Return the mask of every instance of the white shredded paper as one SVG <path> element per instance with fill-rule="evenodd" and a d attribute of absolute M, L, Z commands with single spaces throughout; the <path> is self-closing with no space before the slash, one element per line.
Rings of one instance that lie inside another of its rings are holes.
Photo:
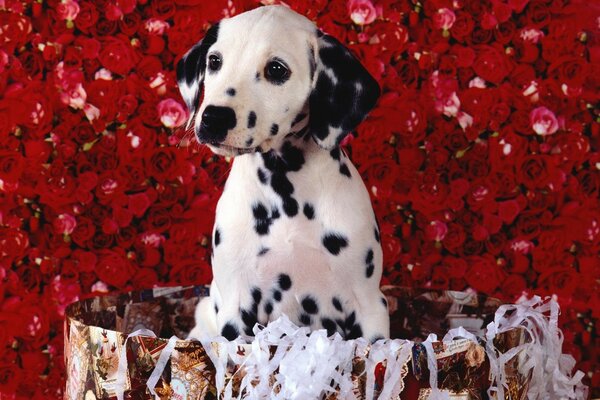
<path fill-rule="evenodd" d="M 287 317 L 283 316 L 264 327 L 254 326 L 254 339 L 248 345 L 240 339 L 230 342 L 222 337 L 200 340 L 216 369 L 215 382 L 220 399 L 319 399 L 336 392 L 340 399 L 391 399 L 400 398 L 407 366 L 412 357 L 413 341 L 400 339 L 387 339 L 371 344 L 364 339 L 344 340 L 337 334 L 329 338 L 324 330 L 311 331 L 307 328 L 294 325 Z M 571 375 L 575 362 L 574 357 L 562 353 L 563 336 L 558 326 L 559 307 L 555 300 L 536 297 L 530 299 L 522 299 L 515 305 L 502 305 L 496 311 L 494 320 L 487 325 L 485 350 L 490 363 L 491 382 L 488 392 L 491 398 L 503 399 L 507 385 L 504 366 L 515 356 L 519 356 L 519 372 L 524 376 L 531 376 L 528 392 L 528 400 L 587 399 L 587 388 L 581 381 L 583 374 L 580 370 Z M 496 335 L 518 327 L 525 329 L 529 335 L 530 340 L 502 354 L 494 346 L 493 340 Z M 430 372 L 431 400 L 449 399 L 448 392 L 438 389 L 437 364 L 432 344 L 439 339 L 432 333 L 423 344 L 426 348 Z M 357 356 L 365 361 L 366 386 L 364 395 L 355 393 L 352 377 L 353 360 Z M 226 381 L 227 367 L 231 362 L 240 366 L 236 373 L 243 374 L 237 396 L 233 392 L 233 380 Z M 382 360 L 387 363 L 380 394 L 375 398 L 375 368 Z M 448 341 L 461 337 L 477 342 L 477 338 L 462 327 L 448 331 L 443 340 Z M 148 385 L 150 391 L 154 393 L 154 387 L 167 362 L 157 364 Z M 176 340 L 172 337 L 159 359 L 168 361 Z M 122 357 L 118 371 L 123 377 L 126 367 L 126 358 Z M 122 399 L 124 383 L 120 381 L 117 397 Z M 155 335 L 144 331 L 136 331 L 128 336 L 143 335 Z M 250 347 L 251 351 L 240 352 L 240 348 Z"/>
<path fill-rule="evenodd" d="M 224 351 L 220 353 L 215 350 L 214 339 L 202 343 L 215 366 L 217 392 L 225 399 L 257 399 L 318 399 L 336 392 L 341 399 L 355 399 L 362 398 L 353 392 L 352 371 L 354 357 L 359 357 L 365 360 L 365 370 L 367 381 L 365 399 L 374 399 L 374 373 L 376 365 L 384 360 L 388 362 L 379 399 L 396 398 L 403 388 L 404 368 L 411 359 L 413 342 L 407 340 L 393 339 L 381 340 L 371 345 L 367 354 L 369 344 L 365 339 L 343 340 L 338 333 L 328 338 L 325 330 L 310 331 L 307 327 L 298 327 L 283 316 L 262 329 L 254 328 L 255 339 L 250 343 L 252 351 L 240 362 L 245 374 L 241 382 L 238 397 L 233 396 L 232 380 L 225 385 L 225 376 L 229 359 L 235 361 L 238 357 L 238 343 L 216 339 L 220 344 L 219 348 Z"/>

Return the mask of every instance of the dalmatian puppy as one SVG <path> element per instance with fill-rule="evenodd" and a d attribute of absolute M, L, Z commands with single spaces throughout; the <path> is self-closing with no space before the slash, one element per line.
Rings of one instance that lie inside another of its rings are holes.
<path fill-rule="evenodd" d="M 382 272 L 382 253 L 378 228 L 367 191 L 356 169 L 339 146 L 346 134 L 357 126 L 374 106 L 380 94 L 378 85 L 356 58 L 334 38 L 321 32 L 307 19 L 283 6 L 264 6 L 222 21 L 210 28 L 203 39 L 184 55 L 177 67 L 178 84 L 191 116 L 190 122 L 198 139 L 218 155 L 235 157 L 222 195 L 218 203 L 213 233 L 212 280 L 210 295 L 200 303 L 196 311 L 196 326 L 189 335 L 194 339 L 220 334 L 231 341 L 242 334 L 251 335 L 255 323 L 264 325 L 285 313 L 293 323 L 340 334 L 347 339 L 362 337 L 374 340 L 390 335 L 386 300 L 378 288 Z"/>

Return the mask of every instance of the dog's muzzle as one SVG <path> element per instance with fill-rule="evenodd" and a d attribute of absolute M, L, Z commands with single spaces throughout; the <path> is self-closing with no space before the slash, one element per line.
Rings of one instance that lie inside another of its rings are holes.
<path fill-rule="evenodd" d="M 225 140 L 228 131 L 236 126 L 236 116 L 234 111 L 232 108 L 228 107 L 215 106 L 209 105 L 205 109 L 201 117 L 201 123 L 197 133 L 199 141 L 214 144 L 218 144 Z"/>

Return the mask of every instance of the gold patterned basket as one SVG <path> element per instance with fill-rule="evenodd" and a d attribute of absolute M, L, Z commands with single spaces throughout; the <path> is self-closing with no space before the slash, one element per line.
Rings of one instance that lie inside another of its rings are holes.
<path fill-rule="evenodd" d="M 227 342 L 223 338 L 204 345 L 197 341 L 183 340 L 192 327 L 195 307 L 201 297 L 209 294 L 206 286 L 192 287 L 158 288 L 119 295 L 95 297 L 72 304 L 67 309 L 65 336 L 65 354 L 68 377 L 65 399 L 203 399 L 255 397 L 260 390 L 272 398 L 290 398 L 292 378 L 282 379 L 295 360 L 286 357 L 297 340 L 324 340 L 322 331 L 320 337 L 306 333 L 284 345 L 263 347 L 258 343 Z M 517 308 L 504 309 L 498 300 L 473 293 L 411 289 L 398 287 L 384 287 L 391 319 L 392 337 L 404 339 L 381 341 L 371 345 L 362 340 L 350 341 L 329 338 L 331 343 L 320 343 L 339 355 L 338 346 L 348 352 L 348 362 L 333 365 L 329 370 L 336 378 L 328 391 L 321 392 L 316 398 L 372 398 L 437 399 L 449 394 L 451 399 L 482 399 L 487 398 L 526 399 L 532 378 L 539 375 L 540 369 L 525 369 L 533 340 L 543 346 L 544 342 L 527 321 L 533 317 L 526 315 L 522 322 L 515 318 Z M 260 371 L 259 354 L 262 348 L 264 361 L 283 360 L 271 372 Z M 553 322 L 544 311 L 528 304 L 536 323 Z M 311 351 L 308 345 L 303 345 L 296 357 Z M 572 385 L 573 393 L 580 386 Z"/>

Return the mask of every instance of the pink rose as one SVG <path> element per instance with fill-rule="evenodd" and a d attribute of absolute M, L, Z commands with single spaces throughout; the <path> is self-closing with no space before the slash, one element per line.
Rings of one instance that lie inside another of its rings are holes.
<path fill-rule="evenodd" d="M 544 33 L 540 30 L 535 28 L 524 28 L 520 33 L 520 38 L 524 40 L 522 41 L 530 42 L 534 44 L 536 44 L 544 37 Z"/>
<path fill-rule="evenodd" d="M 184 124 L 188 117 L 187 113 L 184 107 L 179 103 L 173 99 L 169 98 L 168 99 L 162 100 L 157 106 L 158 113 L 160 117 L 160 120 L 164 126 L 168 128 L 172 128 L 180 126 Z"/>
<path fill-rule="evenodd" d="M 373 22 L 377 16 L 377 11 L 373 5 L 370 0 L 350 0 L 348 3 L 348 8 L 350 15 L 351 20 L 358 25 L 365 25 L 369 24 Z"/>
<path fill-rule="evenodd" d="M 538 107 L 531 111 L 530 116 L 530 121 L 532 128 L 537 134 L 542 136 L 554 134 L 558 129 L 558 122 L 556 117 L 554 113 L 545 107 Z"/>
<path fill-rule="evenodd" d="M 79 5 L 76 1 L 72 0 L 62 0 L 58 5 L 56 10 L 59 18 L 62 20 L 72 21 L 76 18 L 79 13 L 80 9 Z"/>
<path fill-rule="evenodd" d="M 144 26 L 147 31 L 151 34 L 159 35 L 163 35 L 165 31 L 165 30 L 169 28 L 169 24 L 166 22 L 162 20 L 155 18 L 150 18 L 145 22 Z"/>
<path fill-rule="evenodd" d="M 448 231 L 448 227 L 444 222 L 436 220 L 431 222 L 425 229 L 427 239 L 434 240 L 438 242 L 442 241 L 445 237 Z"/>
<path fill-rule="evenodd" d="M 142 234 L 140 238 L 141 242 L 145 245 L 153 248 L 157 248 L 161 246 L 165 241 L 165 236 L 155 233 L 146 232 Z"/>
<path fill-rule="evenodd" d="M 70 235 L 74 230 L 77 225 L 76 218 L 69 214 L 60 214 L 54 221 L 53 225 L 56 232 L 65 235 Z"/>
<path fill-rule="evenodd" d="M 452 27 L 456 20 L 456 16 L 454 12 L 447 8 L 440 8 L 437 12 L 433 17 L 433 22 L 436 29 L 448 30 Z"/>
<path fill-rule="evenodd" d="M 81 83 L 77 83 L 74 85 L 70 85 L 64 88 L 60 95 L 61 101 L 66 104 L 75 109 L 83 109 L 86 103 L 87 94 Z"/>

